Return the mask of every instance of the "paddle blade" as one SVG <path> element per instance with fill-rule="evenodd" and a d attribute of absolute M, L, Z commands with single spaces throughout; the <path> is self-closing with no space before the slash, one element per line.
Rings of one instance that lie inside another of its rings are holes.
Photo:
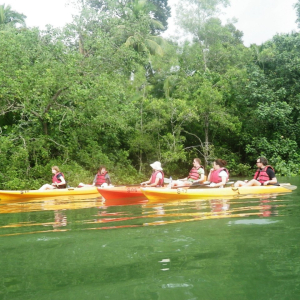
<path fill-rule="evenodd" d="M 289 190 L 296 190 L 297 188 L 297 186 L 289 184 L 290 183 L 284 183 L 279 185 Z"/>

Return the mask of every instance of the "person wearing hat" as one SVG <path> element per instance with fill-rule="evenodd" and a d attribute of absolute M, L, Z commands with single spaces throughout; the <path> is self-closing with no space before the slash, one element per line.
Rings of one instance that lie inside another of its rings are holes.
<path fill-rule="evenodd" d="M 149 165 L 152 167 L 153 171 L 153 172 L 149 180 L 141 183 L 141 185 L 144 185 L 154 187 L 159 187 L 164 186 L 164 175 L 162 167 L 160 162 L 157 161 Z"/>

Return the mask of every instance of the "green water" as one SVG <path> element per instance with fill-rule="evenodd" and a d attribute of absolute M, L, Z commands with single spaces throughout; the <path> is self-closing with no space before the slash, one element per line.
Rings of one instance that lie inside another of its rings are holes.
<path fill-rule="evenodd" d="M 299 189 L 289 194 L 241 199 L 222 200 L 222 199 L 161 204 L 143 204 L 124 206 L 105 206 L 100 199 L 28 201 L 21 203 L 0 203 L 0 299 L 167 299 L 300 299 L 300 220 Z M 281 180 L 300 186 L 300 178 L 285 178 Z"/>

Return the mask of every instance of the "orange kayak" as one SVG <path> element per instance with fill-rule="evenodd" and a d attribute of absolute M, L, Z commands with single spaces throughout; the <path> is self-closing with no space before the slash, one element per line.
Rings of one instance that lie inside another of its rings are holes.
<path fill-rule="evenodd" d="M 104 188 L 98 187 L 98 190 L 105 200 L 112 200 L 128 198 L 134 198 L 147 199 L 141 190 L 140 186 L 121 186 L 119 187 L 106 187 Z"/>

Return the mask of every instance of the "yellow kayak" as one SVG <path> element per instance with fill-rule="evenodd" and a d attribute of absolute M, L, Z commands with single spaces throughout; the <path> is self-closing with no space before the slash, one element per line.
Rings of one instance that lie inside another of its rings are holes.
<path fill-rule="evenodd" d="M 280 186 L 276 186 L 272 185 L 266 186 L 236 187 L 215 188 L 211 188 L 207 187 L 199 189 L 189 189 L 185 188 L 169 189 L 159 189 L 147 187 L 140 189 L 148 199 L 153 202 L 180 200 L 187 199 L 217 198 L 228 197 L 243 195 L 268 194 L 288 193 L 297 188 L 298 187 L 288 184 L 281 184 Z"/>
<path fill-rule="evenodd" d="M 95 186 L 87 186 L 89 187 L 73 188 L 46 190 L 41 191 L 39 190 L 0 190 L 0 203 L 3 201 L 18 200 L 22 200 L 38 198 L 54 197 L 67 196 L 65 197 L 76 195 L 89 195 L 97 197 L 97 196 L 101 196 Z"/>

